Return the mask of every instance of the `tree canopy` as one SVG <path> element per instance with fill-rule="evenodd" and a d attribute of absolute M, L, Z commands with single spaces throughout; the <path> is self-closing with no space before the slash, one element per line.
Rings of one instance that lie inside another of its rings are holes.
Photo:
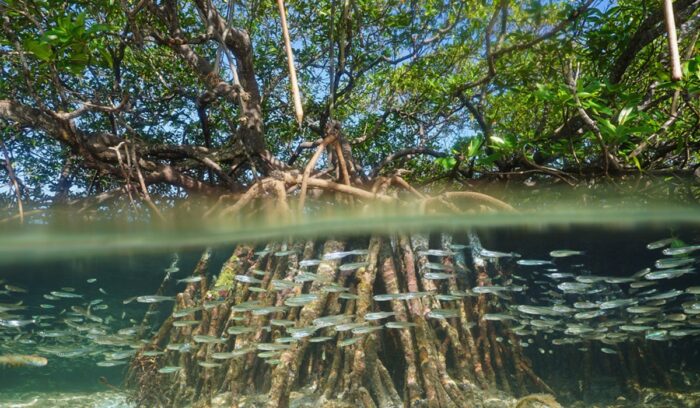
<path fill-rule="evenodd" d="M 26 209 L 68 204 L 94 205 L 113 200 L 163 207 L 190 195 L 239 198 L 252 189 L 294 189 L 329 188 L 357 194 L 369 191 L 380 177 L 398 177 L 414 186 L 430 185 L 439 180 L 461 185 L 505 179 L 522 181 L 544 179 L 571 185 L 593 178 L 630 174 L 691 175 L 700 167 L 700 59 L 697 42 L 700 31 L 700 0 L 678 0 L 673 3 L 683 77 L 672 81 L 662 1 L 633 0 L 608 1 L 508 0 L 451 1 L 355 0 L 288 1 L 284 7 L 305 116 L 297 123 L 278 7 L 273 1 L 163 0 L 1 0 L 0 5 L 0 128 L 3 186 L 0 199 L 9 214 L 22 202 Z M 281 180 L 282 184 L 266 186 L 263 180 Z"/>

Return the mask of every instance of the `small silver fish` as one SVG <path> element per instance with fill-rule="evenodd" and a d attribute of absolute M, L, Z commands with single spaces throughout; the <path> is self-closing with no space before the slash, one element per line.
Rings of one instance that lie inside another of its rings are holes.
<path fill-rule="evenodd" d="M 561 250 L 554 250 L 549 253 L 551 257 L 556 258 L 560 258 L 573 256 L 580 255 L 584 255 L 585 253 L 584 251 L 572 250 L 565 249 Z"/>
<path fill-rule="evenodd" d="M 143 295 L 145 296 L 138 296 L 136 299 L 137 302 L 142 303 L 157 303 L 165 301 L 175 301 L 175 297 L 173 296 L 148 295 Z"/>
<path fill-rule="evenodd" d="M 546 260 L 530 259 L 520 259 L 516 261 L 516 264 L 523 266 L 535 266 L 550 265 L 554 263 L 551 261 Z"/>
<path fill-rule="evenodd" d="M 84 296 L 74 293 L 58 291 L 51 291 L 50 294 L 57 297 L 62 298 L 81 298 Z"/>
<path fill-rule="evenodd" d="M 700 245 L 691 245 L 689 246 L 665 248 L 662 252 L 665 255 L 673 256 L 680 255 L 685 255 L 691 253 L 695 251 L 700 250 Z"/>
<path fill-rule="evenodd" d="M 480 256 L 487 258 L 508 258 L 517 257 L 517 258 L 521 257 L 521 255 L 517 253 L 513 252 L 507 252 L 509 253 L 503 252 L 493 251 L 485 249 L 481 249 L 479 253 Z"/>
<path fill-rule="evenodd" d="M 647 244 L 647 249 L 652 250 L 658 249 L 669 245 L 675 241 L 677 239 L 673 238 L 665 238 L 667 239 L 663 239 L 656 241 Z"/>
<path fill-rule="evenodd" d="M 8 291 L 18 293 L 27 293 L 27 290 L 23 288 L 16 286 L 8 284 L 6 284 L 5 287 Z"/>
<path fill-rule="evenodd" d="M 186 278 L 180 279 L 175 282 L 179 283 L 193 283 L 200 282 L 203 278 L 202 276 L 196 275 L 195 276 L 191 276 Z"/>
<path fill-rule="evenodd" d="M 660 269 L 666 269 L 675 268 L 681 266 L 687 265 L 695 262 L 695 258 L 663 258 L 665 259 L 660 259 L 655 262 L 655 266 Z"/>

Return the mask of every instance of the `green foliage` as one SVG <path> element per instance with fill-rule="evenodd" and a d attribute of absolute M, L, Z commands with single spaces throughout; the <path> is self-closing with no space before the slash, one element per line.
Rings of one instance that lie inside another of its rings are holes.
<path fill-rule="evenodd" d="M 441 176 L 462 177 L 468 168 L 474 178 L 533 169 L 533 163 L 570 174 L 602 174 L 601 149 L 595 133 L 582 125 L 566 130 L 580 115 L 565 73 L 573 69 L 577 78 L 576 95 L 585 113 L 595 122 L 607 148 L 625 170 L 693 169 L 699 163 L 700 61 L 696 48 L 683 63 L 683 81 L 669 81 L 664 34 L 635 53 L 620 82 L 611 79 L 620 55 L 628 51 L 637 29 L 657 7 L 642 0 L 622 0 L 606 8 L 592 7 L 543 40 L 543 35 L 573 15 L 582 2 L 556 1 L 510 2 L 504 27 L 495 2 L 406 1 L 398 0 L 313 1 L 297 0 L 287 2 L 293 49 L 308 122 L 316 125 L 325 121 L 333 98 L 332 117 L 340 121 L 358 163 L 368 175 L 389 154 L 411 146 L 441 151 L 445 157 L 413 156 L 389 164 L 379 172 L 410 169 L 409 182 L 430 181 Z M 114 118 L 103 112 L 88 112 L 75 123 L 89 134 L 115 131 L 121 137 L 136 135 L 148 144 L 203 146 L 205 141 L 197 110 L 197 98 L 210 87 L 163 39 L 173 34 L 149 5 L 130 16 L 121 5 L 139 2 L 38 0 L 31 2 L 10 0 L 2 11 L 10 21 L 0 32 L 0 58 L 3 67 L 0 100 L 16 100 L 36 108 L 41 104 L 54 112 L 75 110 L 87 101 L 108 106 L 129 98 L 129 108 Z M 255 75 L 261 95 L 267 148 L 282 161 L 288 160 L 301 142 L 320 137 L 308 125 L 300 129 L 294 119 L 278 14 L 274 2 L 236 2 L 231 9 L 230 25 L 247 31 L 252 41 Z M 73 194 L 83 194 L 92 185 L 107 189 L 121 185 L 109 176 L 93 184 L 95 170 L 87 167 L 66 146 L 36 130 L 15 128 L 7 124 L 8 144 L 17 161 L 18 173 L 53 186 L 68 155 L 76 157 Z M 211 37 L 193 2 L 176 1 L 179 33 L 193 51 L 219 69 L 213 74 L 230 83 L 231 73 L 219 43 Z M 211 132 L 210 149 L 220 157 L 236 156 L 240 113 L 237 104 L 220 98 L 206 107 Z M 222 184 L 202 168 L 188 163 L 181 168 L 188 175 L 202 181 Z M 692 35 L 683 34 L 680 43 L 683 55 L 691 46 Z M 228 1 L 213 1 L 221 15 L 228 15 Z M 492 52 L 513 49 L 488 60 L 486 43 Z M 678 117 L 668 123 L 674 99 Z M 241 185 L 250 183 L 250 173 L 242 172 Z M 176 195 L 167 185 L 159 193 Z M 335 80 L 330 78 L 332 54 Z M 305 150 L 297 165 L 311 154 Z M 485 31 L 495 15 L 491 33 Z M 539 172 L 540 177 L 550 177 L 552 172 Z"/>

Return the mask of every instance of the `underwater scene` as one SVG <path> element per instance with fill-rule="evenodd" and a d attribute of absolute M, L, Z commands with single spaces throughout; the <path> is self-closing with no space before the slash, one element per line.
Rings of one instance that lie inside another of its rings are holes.
<path fill-rule="evenodd" d="M 352 394 L 368 406 L 589 407 L 696 407 L 700 405 L 700 280 L 696 270 L 700 248 L 700 223 L 684 220 L 606 223 L 533 223 L 471 227 L 460 219 L 438 225 L 345 234 L 330 237 L 285 235 L 262 241 L 232 241 L 200 246 L 197 240 L 180 246 L 152 248 L 135 239 L 128 245 L 107 245 L 97 254 L 79 248 L 81 239 L 65 246 L 64 253 L 41 256 L 42 248 L 21 243 L 0 253 L 0 407 L 276 407 L 356 406 L 336 396 Z"/>

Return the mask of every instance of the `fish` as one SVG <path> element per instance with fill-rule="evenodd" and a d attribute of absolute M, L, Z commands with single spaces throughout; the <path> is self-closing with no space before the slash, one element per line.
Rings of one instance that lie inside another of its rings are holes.
<path fill-rule="evenodd" d="M 183 327 L 197 325 L 201 322 L 197 320 L 181 320 L 179 321 L 174 321 L 173 324 L 174 327 Z"/>
<path fill-rule="evenodd" d="M 622 277 L 604 277 L 603 281 L 607 283 L 613 284 L 632 283 L 636 280 L 634 278 Z"/>
<path fill-rule="evenodd" d="M 23 366 L 42 367 L 47 365 L 48 361 L 45 357 L 34 355 L 11 354 L 13 355 L 0 355 L 0 365 L 17 366 Z"/>
<path fill-rule="evenodd" d="M 563 249 L 561 250 L 556 250 L 550 251 L 549 255 L 554 258 L 560 258 L 574 256 L 583 255 L 586 253 L 583 251 L 575 250 Z"/>
<path fill-rule="evenodd" d="M 655 285 L 658 283 L 656 282 L 642 281 L 640 282 L 632 282 L 630 285 L 631 288 L 635 289 L 639 289 Z"/>
<path fill-rule="evenodd" d="M 668 335 L 668 331 L 666 330 L 654 330 L 656 331 L 651 331 L 646 333 L 645 335 L 645 339 L 655 341 L 660 341 L 669 340 L 670 338 Z"/>
<path fill-rule="evenodd" d="M 176 266 L 170 266 L 172 267 L 165 268 L 164 271 L 165 272 L 168 274 L 171 274 L 179 272 L 181 270 Z"/>
<path fill-rule="evenodd" d="M 175 366 L 164 366 L 158 370 L 159 373 L 164 374 L 171 374 L 181 370 L 182 368 L 183 367 Z"/>
<path fill-rule="evenodd" d="M 552 265 L 553 263 L 554 262 L 548 260 L 528 259 L 517 259 L 516 264 L 523 266 L 533 266 Z"/>
<path fill-rule="evenodd" d="M 85 281 L 88 283 L 94 283 L 98 280 L 95 278 L 90 278 Z"/>
<path fill-rule="evenodd" d="M 313 282 L 331 282 L 333 278 L 309 272 L 302 272 L 297 275 L 293 280 L 298 283 Z"/>
<path fill-rule="evenodd" d="M 364 319 L 370 321 L 383 319 L 385 318 L 394 316 L 396 314 L 393 312 L 373 312 L 365 314 Z"/>
<path fill-rule="evenodd" d="M 671 289 L 671 290 L 664 292 L 652 295 L 647 297 L 647 300 L 661 300 L 670 299 L 674 298 L 683 294 L 683 291 L 675 289 Z M 640 296 L 643 294 L 639 294 Z"/>
<path fill-rule="evenodd" d="M 81 298 L 84 296 L 79 294 L 69 292 L 59 291 L 51 291 L 50 294 L 59 298 Z"/>
<path fill-rule="evenodd" d="M 304 294 L 288 298 L 284 301 L 284 305 L 292 307 L 298 307 L 303 306 L 319 299 L 318 295 L 314 294 Z"/>
<path fill-rule="evenodd" d="M 277 257 L 282 257 L 292 255 L 297 253 L 297 251 L 295 250 L 287 250 L 283 251 L 279 251 L 274 253 L 274 256 Z"/>
<path fill-rule="evenodd" d="M 319 337 L 310 338 L 309 341 L 311 343 L 319 343 L 334 339 L 330 336 L 321 336 Z"/>
<path fill-rule="evenodd" d="M 266 351 L 280 351 L 288 349 L 292 347 L 288 344 L 268 343 L 258 343 L 256 346 L 257 350 Z"/>
<path fill-rule="evenodd" d="M 352 334 L 361 335 L 368 334 L 380 330 L 384 327 L 380 326 L 370 326 L 366 325 L 368 326 L 362 326 L 351 329 Z"/>
<path fill-rule="evenodd" d="M 367 324 L 363 322 L 352 322 L 354 323 L 350 323 L 340 324 L 335 327 L 335 330 L 338 332 L 349 331 L 357 327 L 365 326 Z"/>
<path fill-rule="evenodd" d="M 306 259 L 299 262 L 299 267 L 305 268 L 306 267 L 315 266 L 320 264 L 321 262 L 321 260 L 317 259 Z"/>
<path fill-rule="evenodd" d="M 36 323 L 36 320 L 32 319 L 25 320 L 19 319 L 11 319 L 3 320 L 5 319 L 0 319 L 0 326 L 16 328 L 24 327 L 25 326 Z"/>
<path fill-rule="evenodd" d="M 554 280 L 559 280 L 563 279 L 574 278 L 575 275 L 571 273 L 566 273 L 557 272 L 553 273 L 549 273 L 544 275 Z"/>
<path fill-rule="evenodd" d="M 248 301 L 237 304 L 232 306 L 231 309 L 232 312 L 245 312 L 250 311 L 256 308 L 262 307 L 262 303 L 260 301 L 254 300 L 252 301 Z"/>
<path fill-rule="evenodd" d="M 450 269 L 452 268 L 447 265 L 435 262 L 426 262 L 423 266 L 427 269 L 432 270 L 436 270 L 441 271 L 452 270 Z"/>
<path fill-rule="evenodd" d="M 102 367 L 112 367 L 126 364 L 126 361 L 114 360 L 108 360 L 106 361 L 101 361 L 96 363 L 97 366 Z"/>
<path fill-rule="evenodd" d="M 515 317 L 507 314 L 497 313 L 488 313 L 484 314 L 483 319 L 489 321 L 502 321 L 513 320 L 517 321 L 518 319 Z"/>
<path fill-rule="evenodd" d="M 343 258 L 354 254 L 353 251 L 338 251 L 336 252 L 332 252 L 324 254 L 322 258 L 324 260 L 339 260 Z"/>
<path fill-rule="evenodd" d="M 459 317 L 460 313 L 458 309 L 434 309 L 425 314 L 430 318 L 443 319 L 454 318 Z"/>
<path fill-rule="evenodd" d="M 140 303 L 157 303 L 167 301 L 175 301 L 175 297 L 173 296 L 148 295 L 143 295 L 145 296 L 140 296 L 136 297 L 136 301 Z"/>
<path fill-rule="evenodd" d="M 288 337 L 280 337 L 276 339 L 275 338 L 275 343 L 280 343 L 285 344 L 296 343 L 300 340 L 299 339 L 292 337 L 286 336 Z"/>
<path fill-rule="evenodd" d="M 338 315 L 331 315 L 318 318 L 314 319 L 312 323 L 316 326 L 320 328 L 327 327 L 331 327 L 340 324 L 345 323 L 354 317 L 354 315 L 349 315 L 342 314 Z"/>
<path fill-rule="evenodd" d="M 605 314 L 602 310 L 592 310 L 590 311 L 575 313 L 574 318 L 578 320 L 585 320 L 592 319 L 597 317 L 602 316 Z"/>
<path fill-rule="evenodd" d="M 356 262 L 354 263 L 349 263 L 340 265 L 338 269 L 341 271 L 345 272 L 354 271 L 358 269 L 367 267 L 370 264 L 366 262 Z"/>
<path fill-rule="evenodd" d="M 565 282 L 557 285 L 557 287 L 565 293 L 584 293 L 593 287 L 590 284 L 577 282 Z"/>
<path fill-rule="evenodd" d="M 555 311 L 553 308 L 545 306 L 518 305 L 516 308 L 519 311 L 526 314 L 537 315 L 547 315 L 554 316 L 562 314 L 562 312 Z"/>
<path fill-rule="evenodd" d="M 248 333 L 252 333 L 256 331 L 256 329 L 252 327 L 242 326 L 231 326 L 227 329 L 227 333 L 231 335 L 239 335 Z"/>
<path fill-rule="evenodd" d="M 217 353 L 212 353 L 211 358 L 217 360 L 225 360 L 241 356 L 232 352 L 215 352 Z"/>
<path fill-rule="evenodd" d="M 430 249 L 426 250 L 418 251 L 417 254 L 419 256 L 427 256 L 444 257 L 453 256 L 455 252 L 445 250 L 435 249 Z"/>
<path fill-rule="evenodd" d="M 644 277 L 645 279 L 650 280 L 671 279 L 680 277 L 686 274 L 694 272 L 694 268 L 683 268 L 679 269 L 666 269 L 664 270 L 651 272 Z"/>
<path fill-rule="evenodd" d="M 203 277 L 199 275 L 194 275 L 196 276 L 191 276 L 186 278 L 180 279 L 175 282 L 179 283 L 193 283 L 200 282 L 203 278 Z"/>
<path fill-rule="evenodd" d="M 618 354 L 617 351 L 614 350 L 609 348 L 603 347 L 600 349 L 603 353 L 610 354 Z"/>
<path fill-rule="evenodd" d="M 291 327 L 287 328 L 287 332 L 294 338 L 298 339 L 308 337 L 314 334 L 314 332 L 319 328 L 315 326 L 308 326 L 310 327 L 305 327 L 293 328 Z"/>
<path fill-rule="evenodd" d="M 257 316 L 261 316 L 270 314 L 274 313 L 283 312 L 287 310 L 287 307 L 279 306 L 278 307 L 274 306 L 270 306 L 268 307 L 264 307 L 257 309 L 255 309 L 251 310 L 252 315 Z"/>
<path fill-rule="evenodd" d="M 654 313 L 661 312 L 661 308 L 659 307 L 643 306 L 633 306 L 631 307 L 627 307 L 626 310 L 628 313 L 639 314 L 649 314 Z"/>
<path fill-rule="evenodd" d="M 662 252 L 665 255 L 671 256 L 684 255 L 700 250 L 700 245 L 691 245 L 689 246 L 665 248 Z"/>
<path fill-rule="evenodd" d="M 191 338 L 197 343 L 202 343 L 211 344 L 215 343 L 220 344 L 225 343 L 226 339 L 220 338 L 215 336 L 207 335 L 195 335 Z"/>
<path fill-rule="evenodd" d="M 17 286 L 6 284 L 4 286 L 6 290 L 10 291 L 8 292 L 21 293 L 25 293 L 29 292 L 25 289 Z"/>
<path fill-rule="evenodd" d="M 258 284 L 264 282 L 261 280 L 250 276 L 244 275 L 235 275 L 234 278 L 237 281 L 242 283 L 253 284 Z"/>
<path fill-rule="evenodd" d="M 278 290 L 292 289 L 299 286 L 299 284 L 295 282 L 286 280 L 282 280 L 272 279 L 270 282 L 273 289 Z"/>
<path fill-rule="evenodd" d="M 270 322 L 270 324 L 278 326 L 287 326 L 294 325 L 295 322 L 291 320 L 275 319 L 271 319 Z"/>
<path fill-rule="evenodd" d="M 449 273 L 424 273 L 423 276 L 425 279 L 432 280 L 441 280 L 448 279 L 454 277 L 454 275 Z"/>
<path fill-rule="evenodd" d="M 600 304 L 600 309 L 603 310 L 611 309 L 630 306 L 638 303 L 638 299 L 618 299 L 611 301 L 607 301 Z"/>
<path fill-rule="evenodd" d="M 454 301 L 459 300 L 463 298 L 464 297 L 459 295 L 445 294 L 436 294 L 434 296 L 436 300 L 445 301 Z"/>
<path fill-rule="evenodd" d="M 388 322 L 384 325 L 386 328 L 393 329 L 405 329 L 415 327 L 417 326 L 417 324 L 412 322 L 400 321 L 394 321 L 392 322 Z"/>
<path fill-rule="evenodd" d="M 516 257 L 517 258 L 521 257 L 521 255 L 517 253 L 513 252 L 502 252 L 494 251 L 483 249 L 479 250 L 479 255 L 486 258 L 512 258 Z"/>
<path fill-rule="evenodd" d="M 598 308 L 599 304 L 593 302 L 587 301 L 583 301 L 581 302 L 575 302 L 572 306 L 576 309 L 589 309 Z"/>
<path fill-rule="evenodd" d="M 672 244 L 676 239 L 677 238 L 667 238 L 659 240 L 647 244 L 646 247 L 647 249 L 652 250 L 659 249 Z"/>
<path fill-rule="evenodd" d="M 683 257 L 685 258 L 666 258 L 660 259 L 655 262 L 655 267 L 660 269 L 664 269 L 677 268 L 677 267 L 687 265 L 695 262 L 696 260 L 693 258 Z"/>
<path fill-rule="evenodd" d="M 331 284 L 321 287 L 320 291 L 327 293 L 336 293 L 349 291 L 351 289 L 335 284 Z"/>
<path fill-rule="evenodd" d="M 642 332 L 646 331 L 651 330 L 654 328 L 652 326 L 632 325 L 623 325 L 619 326 L 620 330 L 631 332 Z"/>
<path fill-rule="evenodd" d="M 183 309 L 178 310 L 174 312 L 173 312 L 172 316 L 176 318 L 178 318 L 183 317 L 201 310 L 204 308 L 200 306 L 194 306 L 196 307 L 191 307 Z"/>

